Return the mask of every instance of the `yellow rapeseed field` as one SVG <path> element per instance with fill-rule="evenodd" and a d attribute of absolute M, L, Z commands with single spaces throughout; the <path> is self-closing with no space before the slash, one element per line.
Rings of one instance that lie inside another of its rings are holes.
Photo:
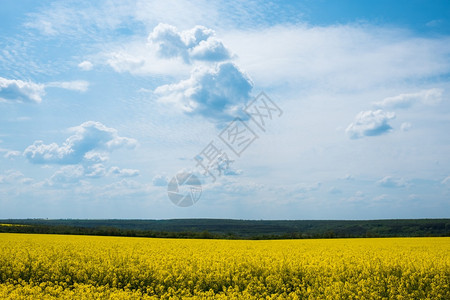
<path fill-rule="evenodd" d="M 0 234 L 0 299 L 175 299 L 182 298 L 215 299 L 450 299 L 450 238 L 412 238 L 245 241 L 217 240 L 150 239 L 142 238 L 75 236 L 14 234 Z"/>

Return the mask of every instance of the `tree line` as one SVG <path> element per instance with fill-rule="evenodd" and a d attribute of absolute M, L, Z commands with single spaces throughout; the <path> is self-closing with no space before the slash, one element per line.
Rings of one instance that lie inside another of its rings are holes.
<path fill-rule="evenodd" d="M 374 237 L 429 237 L 450 236 L 450 219 L 383 220 L 351 221 L 319 220 L 270 220 L 238 220 L 216 219 L 184 219 L 162 220 L 85 220 L 71 219 L 61 220 L 27 219 L 0 220 L 0 232 L 19 233 L 54 234 L 114 236 L 164 238 L 224 239 L 297 239 L 320 238 L 351 238 Z"/>

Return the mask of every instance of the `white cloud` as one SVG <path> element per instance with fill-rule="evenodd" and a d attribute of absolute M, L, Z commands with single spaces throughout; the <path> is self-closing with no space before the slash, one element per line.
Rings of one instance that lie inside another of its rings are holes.
<path fill-rule="evenodd" d="M 34 181 L 30 178 L 25 177 L 23 173 L 19 171 L 15 170 L 9 170 L 4 173 L 0 175 L 0 184 L 27 184 Z"/>
<path fill-rule="evenodd" d="M 409 122 L 405 122 L 401 124 L 401 130 L 405 132 L 410 130 L 412 126 L 413 125 Z"/>
<path fill-rule="evenodd" d="M 64 82 L 52 82 L 45 84 L 40 84 L 29 81 L 16 80 L 12 80 L 0 77 L 0 103 L 3 99 L 3 101 L 31 102 L 38 103 L 42 102 L 42 98 L 45 94 L 45 89 L 48 87 L 54 87 L 83 92 L 88 91 L 89 83 L 81 80 Z"/>
<path fill-rule="evenodd" d="M 152 180 L 152 184 L 155 186 L 167 186 L 168 184 L 168 178 L 166 176 L 160 175 L 155 175 Z"/>
<path fill-rule="evenodd" d="M 408 93 L 402 94 L 392 97 L 386 98 L 380 102 L 375 103 L 375 107 L 386 108 L 408 108 L 417 103 L 421 103 L 427 105 L 435 105 L 441 102 L 442 98 L 443 91 L 442 89 L 432 88 L 434 89 L 423 90 L 419 92 L 415 93 Z"/>
<path fill-rule="evenodd" d="M 380 202 L 386 202 L 388 201 L 390 197 L 388 195 L 384 194 L 377 196 L 373 198 L 373 202 L 374 201 L 379 203 Z"/>
<path fill-rule="evenodd" d="M 53 174 L 50 178 L 43 182 L 44 185 L 52 187 L 65 187 L 86 183 L 88 182 L 83 179 L 95 179 L 113 175 L 120 177 L 134 177 L 139 175 L 139 170 L 127 169 L 121 169 L 117 167 L 112 167 L 108 170 L 104 165 L 100 163 L 94 164 L 80 164 L 63 166 Z"/>
<path fill-rule="evenodd" d="M 51 82 L 46 84 L 45 86 L 48 87 L 55 87 L 70 90 L 76 91 L 83 92 L 87 91 L 89 86 L 89 82 L 81 80 L 75 80 L 77 81 L 59 82 Z"/>
<path fill-rule="evenodd" d="M 7 151 L 4 155 L 5 158 L 9 159 L 13 159 L 13 158 L 21 155 L 21 152 L 20 151 L 10 150 L 11 151 Z"/>
<path fill-rule="evenodd" d="M 111 151 L 118 148 L 125 147 L 134 147 L 137 142 L 133 139 L 119 136 L 116 129 L 107 127 L 99 122 L 89 121 L 71 129 L 75 134 L 71 136 L 60 146 L 56 143 L 44 144 L 43 141 L 36 141 L 25 149 L 24 155 L 30 162 L 40 164 L 75 164 L 79 163 L 85 159 L 92 159 L 92 152 L 103 151 Z"/>
<path fill-rule="evenodd" d="M 448 56 L 450 52 L 450 37 L 428 38 L 416 37 L 409 32 L 398 28 L 380 27 L 354 24 L 350 25 L 339 25 L 322 27 L 305 25 L 284 25 L 269 27 L 263 30 L 231 31 L 222 36 L 224 43 L 236 53 L 238 63 L 251 74 L 254 81 L 265 86 L 283 85 L 289 84 L 297 88 L 301 86 L 354 91 L 382 85 L 391 85 L 397 83 L 403 83 L 405 79 L 414 80 L 422 78 L 447 74 L 450 67 Z"/>
<path fill-rule="evenodd" d="M 192 63 L 199 63 L 203 62 L 207 63 L 223 61 L 227 60 L 231 58 L 231 53 L 215 35 L 214 31 L 202 26 L 196 26 L 191 29 L 183 31 L 178 31 L 175 27 L 165 24 L 158 24 L 149 35 L 146 43 L 140 40 L 136 40 L 101 54 L 106 59 L 106 63 L 110 66 L 117 72 L 128 72 L 139 75 L 148 74 L 167 74 L 173 76 L 179 76 L 188 73 Z"/>
<path fill-rule="evenodd" d="M 91 163 L 101 163 L 105 162 L 110 158 L 106 155 L 108 154 L 92 151 L 90 151 L 84 155 L 84 160 Z"/>
<path fill-rule="evenodd" d="M 41 32 L 45 35 L 52 36 L 57 34 L 57 32 L 54 28 L 53 24 L 47 20 L 46 20 L 41 19 L 34 22 L 30 22 L 26 23 L 25 24 L 26 27 L 33 28 Z"/>
<path fill-rule="evenodd" d="M 223 61 L 231 58 L 231 54 L 229 50 L 224 46 L 222 42 L 215 39 L 208 38 L 210 39 L 201 41 L 196 47 L 189 49 L 190 58 L 198 60 L 211 61 Z"/>
<path fill-rule="evenodd" d="M 387 122 L 395 118 L 395 113 L 391 112 L 385 112 L 381 110 L 375 111 L 362 111 L 355 116 L 355 121 L 347 127 L 346 132 L 350 138 L 354 139 L 361 138 L 365 136 L 377 136 L 388 132 L 393 128 Z"/>
<path fill-rule="evenodd" d="M 118 51 L 107 54 L 107 64 L 111 66 L 116 72 L 144 73 L 146 73 L 146 69 L 144 68 L 146 63 L 146 55 L 139 54 L 135 53 L 130 54 L 128 51 Z"/>
<path fill-rule="evenodd" d="M 177 31 L 175 27 L 167 24 L 158 24 L 148 38 L 149 43 L 157 47 L 157 52 L 161 57 L 168 58 L 176 57 L 180 56 L 186 61 L 188 61 L 187 47 L 183 40 L 181 36 Z"/>
<path fill-rule="evenodd" d="M 356 191 L 354 195 L 346 199 L 345 201 L 352 203 L 361 203 L 365 202 L 367 198 L 366 198 L 365 194 L 361 191 Z"/>
<path fill-rule="evenodd" d="M 19 151 L 13 150 L 2 148 L 0 148 L 0 153 L 6 153 L 2 156 L 5 158 L 10 159 L 14 159 L 16 157 L 21 155 L 21 152 Z M 0 139 L 0 143 L 2 142 Z"/>
<path fill-rule="evenodd" d="M 96 164 L 88 165 L 84 167 L 84 176 L 94 178 L 98 178 L 103 177 L 107 175 L 107 171 L 104 165 L 100 163 L 98 163 Z"/>
<path fill-rule="evenodd" d="M 89 71 L 92 70 L 93 66 L 93 64 L 89 61 L 84 61 L 80 63 L 79 62 L 78 66 L 81 70 L 85 71 Z"/>
<path fill-rule="evenodd" d="M 237 116 L 240 108 L 244 106 L 250 97 L 250 92 L 253 86 L 252 82 L 247 75 L 240 70 L 237 66 L 232 63 L 227 62 L 218 64 L 214 69 L 200 68 L 193 70 L 189 79 L 181 81 L 175 84 L 164 85 L 157 88 L 154 92 L 159 95 L 162 102 L 173 103 L 184 112 L 188 114 L 198 114 L 211 119 L 220 120 L 225 120 L 233 118 Z"/>
<path fill-rule="evenodd" d="M 12 80 L 0 77 L 0 100 L 9 101 L 27 102 L 31 102 L 40 103 L 42 100 L 42 96 L 45 95 L 45 85 L 41 84 L 37 84 L 30 81 L 26 82 L 21 80 Z"/>
<path fill-rule="evenodd" d="M 61 185 L 72 184 L 77 183 L 84 177 L 85 173 L 83 166 L 79 165 L 72 165 L 70 166 L 64 166 L 57 171 L 51 176 L 49 180 L 46 181 L 46 184 L 50 186 Z"/>
<path fill-rule="evenodd" d="M 214 31 L 203 26 L 196 26 L 189 30 L 178 32 L 174 26 L 160 23 L 154 28 L 153 32 L 149 35 L 148 40 L 151 47 L 156 47 L 157 52 L 161 57 L 166 58 L 181 57 L 187 64 L 192 60 L 219 61 L 223 61 L 229 59 L 231 56 L 230 52 L 223 44 L 220 40 L 216 39 Z"/>
<path fill-rule="evenodd" d="M 135 169 L 121 169 L 118 167 L 111 167 L 109 171 L 110 174 L 112 174 L 116 175 L 120 177 L 134 177 L 139 175 L 140 173 L 140 171 Z"/>
<path fill-rule="evenodd" d="M 391 176 L 385 176 L 385 177 L 378 181 L 377 180 L 377 184 L 383 187 L 390 188 L 396 188 L 405 187 L 407 186 L 407 182 L 402 178 L 395 178 Z"/>

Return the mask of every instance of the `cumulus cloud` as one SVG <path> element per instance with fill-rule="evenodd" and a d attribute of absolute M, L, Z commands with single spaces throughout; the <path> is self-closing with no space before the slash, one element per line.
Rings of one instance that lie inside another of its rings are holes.
<path fill-rule="evenodd" d="M 173 26 L 160 23 L 153 30 L 149 35 L 147 41 L 135 40 L 125 45 L 121 45 L 116 47 L 110 51 L 102 54 L 106 59 L 106 63 L 110 66 L 117 72 L 128 72 L 139 75 L 146 74 L 165 74 L 181 78 L 189 73 L 192 65 L 218 63 L 234 58 L 230 51 L 220 40 L 216 38 L 214 31 L 202 26 L 196 26 L 189 30 L 179 31 Z"/>
<path fill-rule="evenodd" d="M 81 80 L 76 80 L 78 81 L 58 82 L 51 82 L 46 84 L 45 86 L 48 87 L 54 87 L 81 92 L 83 92 L 87 91 L 89 86 L 89 82 Z"/>
<path fill-rule="evenodd" d="M 385 177 L 378 181 L 377 182 L 378 185 L 383 187 L 390 188 L 396 188 L 405 187 L 407 186 L 407 182 L 402 178 L 395 178 L 391 176 L 385 176 Z"/>
<path fill-rule="evenodd" d="M 7 79 L 0 76 L 0 102 L 3 101 L 38 103 L 42 102 L 42 98 L 45 94 L 45 89 L 49 87 L 53 87 L 82 92 L 86 92 L 90 84 L 86 81 L 78 80 L 74 81 L 62 82 L 52 82 L 44 84 L 40 84 L 29 81 L 15 80 Z"/>
<path fill-rule="evenodd" d="M 153 32 L 149 35 L 148 39 L 149 43 L 155 45 L 157 48 L 157 52 L 161 57 L 168 58 L 176 57 L 180 56 L 187 61 L 188 59 L 187 46 L 184 42 L 181 36 L 177 31 L 175 27 L 167 24 L 163 24 L 159 23 L 154 29 Z"/>
<path fill-rule="evenodd" d="M 79 62 L 78 66 L 81 70 L 85 71 L 89 71 L 92 70 L 93 66 L 93 64 L 89 61 L 84 61 L 80 63 Z"/>
<path fill-rule="evenodd" d="M 361 138 L 365 136 L 376 136 L 384 134 L 392 130 L 392 127 L 387 123 L 391 120 L 395 118 L 395 113 L 391 112 L 385 112 L 381 110 L 377 110 L 375 111 L 362 111 L 355 116 L 355 121 L 347 127 L 346 132 L 351 139 L 356 139 Z"/>
<path fill-rule="evenodd" d="M 237 116 L 239 109 L 245 105 L 246 101 L 250 99 L 250 94 L 253 84 L 247 75 L 240 70 L 237 66 L 230 62 L 220 63 L 214 68 L 209 69 L 205 68 L 198 68 L 192 71 L 190 78 L 177 83 L 160 86 L 154 92 L 160 96 L 161 101 L 175 104 L 179 109 L 188 114 L 198 114 L 208 118 L 219 120 L 228 120 Z"/>
<path fill-rule="evenodd" d="M 215 37 L 214 31 L 202 26 L 196 26 L 189 30 L 179 32 L 175 27 L 167 24 L 159 23 L 154 29 L 148 38 L 149 45 L 156 48 L 157 53 L 160 57 L 169 58 L 180 57 L 188 64 L 191 60 L 210 61 L 223 61 L 229 59 L 231 55 L 230 51 L 224 46 L 222 42 Z"/>
<path fill-rule="evenodd" d="M 140 173 L 140 171 L 135 169 L 121 169 L 118 167 L 111 167 L 109 171 L 110 174 L 113 174 L 120 177 L 134 177 L 139 175 Z"/>
<path fill-rule="evenodd" d="M 407 93 L 398 95 L 393 97 L 389 97 L 379 102 L 375 103 L 375 106 L 381 108 L 408 108 L 412 106 L 417 103 L 421 103 L 427 105 L 434 105 L 440 103 L 442 100 L 443 89 L 434 88 L 433 89 L 423 90 L 419 92 L 415 93 Z"/>
<path fill-rule="evenodd" d="M 31 102 L 40 103 L 42 100 L 42 96 L 45 95 L 45 85 L 41 84 L 37 84 L 30 81 L 12 80 L 0 77 L 0 100 L 7 101 L 27 102 Z"/>
<path fill-rule="evenodd" d="M 76 127 L 71 128 L 71 131 L 75 133 L 67 139 L 60 147 L 57 143 L 46 144 L 42 141 L 36 141 L 25 149 L 24 155 L 30 162 L 38 164 L 75 164 L 79 163 L 85 159 L 91 159 L 96 156 L 93 153 L 100 151 L 111 151 L 123 147 L 134 147 L 137 142 L 133 139 L 119 136 L 116 129 L 107 127 L 100 122 L 88 121 Z"/>

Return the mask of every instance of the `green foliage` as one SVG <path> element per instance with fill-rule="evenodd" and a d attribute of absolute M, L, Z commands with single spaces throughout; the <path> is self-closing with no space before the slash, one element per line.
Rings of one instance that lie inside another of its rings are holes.
<path fill-rule="evenodd" d="M 172 238 L 234 239 L 292 239 L 315 238 L 340 238 L 363 237 L 391 237 L 450 236 L 450 219 L 379 220 L 353 221 L 318 220 L 241 220 L 219 219 L 183 219 L 161 220 L 95 220 L 63 219 L 57 220 L 35 219 L 13 219 L 11 220 L 0 220 L 0 224 L 8 224 L 8 226 L 0 226 L 0 232 L 23 233 L 36 233 L 86 235 L 119 236 Z"/>

